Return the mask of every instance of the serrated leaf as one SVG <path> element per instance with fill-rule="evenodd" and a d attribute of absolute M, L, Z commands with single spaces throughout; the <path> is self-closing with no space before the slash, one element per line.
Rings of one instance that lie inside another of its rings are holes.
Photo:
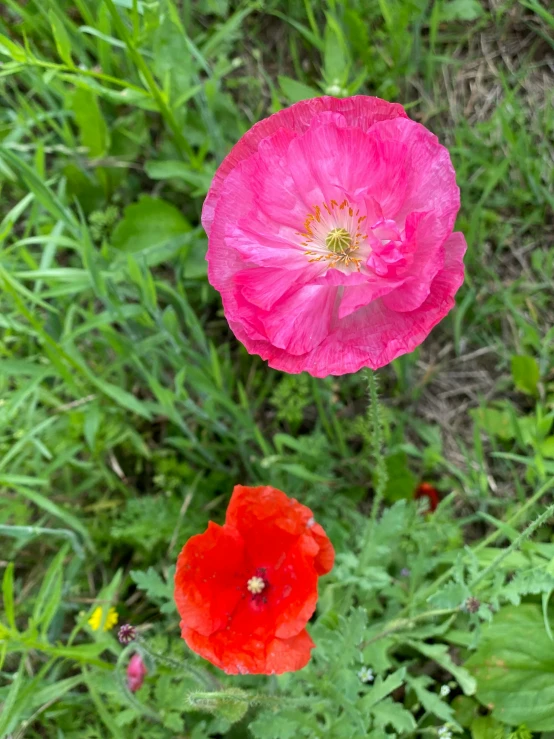
<path fill-rule="evenodd" d="M 514 605 L 519 605 L 521 601 L 521 596 L 531 594 L 548 593 L 554 589 L 554 575 L 542 568 L 535 568 L 531 570 L 518 572 L 514 578 L 500 590 L 500 595 L 507 599 Z"/>
<path fill-rule="evenodd" d="M 429 604 L 438 609 L 442 609 L 457 608 L 463 604 L 472 593 L 464 583 L 450 582 L 431 596 L 428 600 Z"/>
<path fill-rule="evenodd" d="M 374 728 L 386 729 L 390 725 L 396 732 L 406 732 L 413 731 L 417 725 L 412 713 L 390 698 L 386 698 L 371 709 L 374 724 Z"/>
<path fill-rule="evenodd" d="M 147 571 L 133 570 L 129 573 L 132 579 L 140 590 L 145 591 L 148 598 L 153 599 L 155 603 L 160 600 L 173 600 L 173 579 L 174 567 L 170 568 L 167 582 L 163 580 L 156 570 L 150 566 Z"/>
<path fill-rule="evenodd" d="M 448 646 L 444 644 L 429 644 L 417 641 L 409 641 L 408 644 L 425 656 L 433 660 L 446 670 L 452 674 L 466 695 L 474 695 L 476 688 L 476 683 L 475 679 L 465 668 L 454 663 L 448 651 Z"/>
<path fill-rule="evenodd" d="M 401 668 L 383 680 L 379 676 L 372 687 L 360 702 L 365 710 L 371 708 L 384 698 L 403 684 L 406 674 L 406 668 Z"/>
<path fill-rule="evenodd" d="M 427 686 L 432 683 L 431 678 L 424 676 L 412 677 L 408 676 L 407 681 L 410 686 L 414 691 L 419 701 L 425 710 L 432 714 L 444 722 L 449 722 L 457 726 L 452 708 L 440 698 L 437 694 L 427 690 Z"/>

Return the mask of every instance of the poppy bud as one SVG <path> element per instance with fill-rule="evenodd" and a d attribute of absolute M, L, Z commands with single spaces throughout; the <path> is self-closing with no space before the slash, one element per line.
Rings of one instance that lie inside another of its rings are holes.
<path fill-rule="evenodd" d="M 139 690 L 143 683 L 147 672 L 146 667 L 139 653 L 134 653 L 130 660 L 127 669 L 127 685 L 130 691 L 134 693 Z"/>

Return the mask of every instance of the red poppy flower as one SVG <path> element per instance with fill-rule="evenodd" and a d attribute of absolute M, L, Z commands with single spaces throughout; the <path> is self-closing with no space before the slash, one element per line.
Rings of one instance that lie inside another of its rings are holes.
<path fill-rule="evenodd" d="M 431 512 L 435 511 L 440 501 L 439 495 L 436 489 L 430 484 L 426 482 L 422 482 L 417 488 L 414 496 L 416 499 L 427 498 L 429 506 L 428 510 Z"/>
<path fill-rule="evenodd" d="M 191 649 L 229 674 L 279 674 L 300 669 L 309 661 L 311 649 L 315 646 L 305 628 L 316 607 L 318 576 L 329 572 L 334 563 L 334 550 L 322 527 L 315 522 L 311 510 L 271 486 L 247 487 L 238 485 L 234 488 L 223 527 L 209 521 L 207 532 L 191 537 L 180 553 L 175 576 L 175 598 L 181 621 L 182 637 Z"/>

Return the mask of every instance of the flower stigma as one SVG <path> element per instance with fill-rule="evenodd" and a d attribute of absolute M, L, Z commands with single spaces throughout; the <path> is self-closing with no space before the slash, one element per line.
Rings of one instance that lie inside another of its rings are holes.
<path fill-rule="evenodd" d="M 260 576 L 254 576 L 249 579 L 247 583 L 247 587 L 248 591 L 255 595 L 260 594 L 265 588 L 265 582 Z"/>

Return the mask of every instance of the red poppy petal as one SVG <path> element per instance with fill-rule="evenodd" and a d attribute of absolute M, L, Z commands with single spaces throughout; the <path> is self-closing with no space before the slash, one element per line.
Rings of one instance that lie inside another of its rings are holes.
<path fill-rule="evenodd" d="M 227 510 L 226 523 L 235 526 L 244 536 L 247 541 L 250 536 L 250 532 L 258 528 L 262 520 L 270 520 L 271 524 L 291 534 L 300 535 L 308 529 L 319 547 L 319 551 L 316 556 L 315 564 L 318 574 L 324 574 L 330 571 L 334 562 L 334 549 L 323 529 L 319 524 L 315 523 L 312 511 L 308 508 L 279 490 L 269 486 L 251 487 L 236 485 Z"/>
<path fill-rule="evenodd" d="M 219 632 L 209 637 L 204 636 L 182 625 L 182 638 L 192 650 L 228 674 L 279 674 L 300 669 L 306 665 L 310 658 L 311 649 L 315 646 L 306 630 L 290 639 L 273 638 L 268 643 L 255 637 L 251 637 L 239 643 L 227 630 Z"/>
<path fill-rule="evenodd" d="M 244 541 L 238 532 L 233 528 L 209 522 L 207 531 L 191 538 L 185 545 L 178 558 L 175 576 L 175 598 L 178 610 L 185 624 L 189 627 L 207 636 L 226 625 L 243 594 L 247 580 L 250 576 L 246 567 Z"/>

